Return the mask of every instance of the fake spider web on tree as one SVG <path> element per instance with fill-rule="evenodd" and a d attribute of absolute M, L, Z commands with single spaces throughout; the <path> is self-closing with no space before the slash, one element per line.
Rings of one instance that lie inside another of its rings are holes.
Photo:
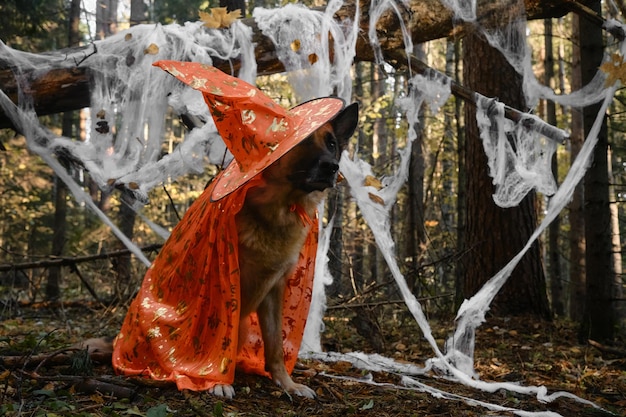
<path fill-rule="evenodd" d="M 584 145 L 560 187 L 556 187 L 549 164 L 556 147 L 554 136 L 565 138 L 566 133 L 548 125 L 532 114 L 525 114 L 516 122 L 505 119 L 502 105 L 495 100 L 476 95 L 477 119 L 495 188 L 494 201 L 504 207 L 514 206 L 532 189 L 552 196 L 545 217 L 524 248 L 471 298 L 465 301 L 457 313 L 455 331 L 443 347 L 437 344 L 421 306 L 409 288 L 397 262 L 391 230 L 390 210 L 408 177 L 408 164 L 423 103 L 435 114 L 450 96 L 451 79 L 435 71 L 411 76 L 407 95 L 396 101 L 410 127 L 405 148 L 399 151 L 399 162 L 381 182 L 382 188 L 370 186 L 366 178 L 373 176 L 372 167 L 357 155 L 343 155 L 340 168 L 391 272 L 404 301 L 435 355 L 422 366 L 401 364 L 378 354 L 322 352 L 320 339 L 325 309 L 325 287 L 333 281 L 326 264 L 333 219 L 321 227 L 313 299 L 300 355 L 327 361 L 342 360 L 369 371 L 383 370 L 401 375 L 403 386 L 445 398 L 470 402 L 494 411 L 510 411 L 519 415 L 554 416 L 552 412 L 529 412 L 478 401 L 438 390 L 414 378 L 434 370 L 450 379 L 488 393 L 502 389 L 533 396 L 546 403 L 562 396 L 589 403 L 564 391 L 550 394 L 545 387 L 481 381 L 474 370 L 475 329 L 483 323 L 490 304 L 526 251 L 566 205 L 588 166 L 603 116 L 615 93 L 616 85 L 605 86 L 606 74 L 600 71 L 589 85 L 569 95 L 558 95 L 538 82 L 532 71 L 529 48 L 525 41 L 522 1 L 505 2 L 521 10 L 516 20 L 501 30 L 482 30 L 492 46 L 500 50 L 523 78 L 526 102 L 532 107 L 542 98 L 567 106 L 584 106 L 601 101 L 601 108 Z M 230 159 L 199 92 L 186 88 L 162 71 L 153 70 L 152 63 L 160 59 L 189 60 L 211 64 L 213 59 L 237 58 L 241 63 L 239 77 L 253 83 L 257 75 L 250 28 L 235 20 L 227 29 L 205 29 L 202 21 L 180 25 L 140 25 L 91 46 L 71 57 L 59 54 L 44 59 L 0 45 L 0 56 L 20 70 L 45 71 L 52 65 L 69 67 L 79 61 L 92 72 L 91 95 L 91 124 L 88 138 L 84 143 L 56 135 L 38 123 L 26 85 L 21 85 L 20 108 L 13 105 L 4 93 L 0 94 L 0 105 L 26 138 L 29 148 L 44 159 L 78 199 L 92 209 L 146 266 L 150 262 L 98 207 L 54 156 L 60 154 L 82 165 L 102 190 L 123 189 L 129 203 L 140 209 L 151 189 L 169 179 L 205 170 L 207 161 L 219 165 Z M 332 18 L 343 4 L 341 0 L 331 0 L 323 12 L 291 4 L 279 9 L 256 9 L 253 15 L 261 32 L 275 43 L 276 50 L 299 101 L 334 93 L 351 102 L 351 68 L 361 19 L 357 1 L 355 17 L 338 22 Z M 169 109 L 205 123 L 190 132 L 172 154 L 160 156 L 165 116 Z M 408 2 L 372 0 L 369 16 L 370 31 L 368 35 L 379 63 L 384 60 L 376 36 L 375 25 L 384 12 L 396 13 L 402 22 L 400 6 L 409 8 Z M 468 0 L 442 0 L 458 20 L 476 24 L 476 2 Z M 407 28 L 402 24 L 405 52 L 414 49 Z M 624 57 L 624 46 L 621 42 L 615 52 Z M 358 381 L 378 385 L 371 377 Z M 609 23 L 621 28 L 619 21 Z"/>

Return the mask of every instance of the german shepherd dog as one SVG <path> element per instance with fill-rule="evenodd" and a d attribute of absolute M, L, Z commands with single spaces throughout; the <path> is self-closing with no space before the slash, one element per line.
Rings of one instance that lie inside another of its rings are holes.
<path fill-rule="evenodd" d="M 244 319 L 253 312 L 257 312 L 264 346 L 266 369 L 276 384 L 290 393 L 314 399 L 315 394 L 313 390 L 302 384 L 295 383 L 287 372 L 284 361 L 282 331 L 284 293 L 288 279 L 293 271 L 311 226 L 304 227 L 299 214 L 289 209 L 295 205 L 302 207 L 311 218 L 325 194 L 325 190 L 335 186 L 339 169 L 339 158 L 356 128 L 358 120 L 358 105 L 354 103 L 345 108 L 332 120 L 322 126 L 262 172 L 263 180 L 260 185 L 249 189 L 242 207 L 235 219 L 239 243 L 241 317 L 238 340 L 245 340 L 247 333 Z M 104 355 L 112 352 L 112 340 L 100 338 L 84 341 L 79 347 L 88 349 L 90 353 Z M 235 395 L 231 385 L 218 384 L 209 391 L 215 395 L 231 398 Z"/>
<path fill-rule="evenodd" d="M 248 190 L 243 207 L 236 217 L 239 245 L 241 304 L 241 317 L 245 319 L 251 312 L 257 312 L 264 345 L 266 369 L 271 375 L 273 381 L 288 392 L 311 398 L 315 396 L 314 391 L 304 385 L 295 383 L 286 371 L 283 357 L 282 340 L 282 308 L 286 282 L 293 270 L 310 227 L 304 227 L 297 213 L 290 210 L 293 205 L 299 205 L 312 217 L 319 203 L 324 197 L 324 190 L 335 186 L 339 169 L 339 158 L 356 128 L 358 120 L 358 105 L 353 103 L 340 112 L 334 119 L 319 128 L 307 138 L 262 172 L 263 184 Z M 232 387 L 223 385 L 213 388 L 213 393 L 230 397 L 234 394 Z M 244 340 L 245 326 L 241 325 L 239 340 Z"/>

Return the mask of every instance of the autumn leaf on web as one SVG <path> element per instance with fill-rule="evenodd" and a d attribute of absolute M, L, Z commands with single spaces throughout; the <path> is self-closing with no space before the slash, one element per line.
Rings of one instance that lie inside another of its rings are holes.
<path fill-rule="evenodd" d="M 371 175 L 367 175 L 364 180 L 363 185 L 366 186 L 371 186 L 375 188 L 376 190 L 380 190 L 384 187 L 381 181 Z"/>
<path fill-rule="evenodd" d="M 607 78 L 605 82 L 605 86 L 610 86 L 614 84 L 618 80 L 624 85 L 626 85 L 626 64 L 624 61 L 624 57 L 617 53 L 613 53 L 610 61 L 604 62 L 600 67 L 601 70 L 607 74 Z"/>
<path fill-rule="evenodd" d="M 200 19 L 204 22 L 204 26 L 212 29 L 223 28 L 227 28 L 236 20 L 241 17 L 241 10 L 236 10 L 231 12 L 227 12 L 227 7 L 219 7 L 217 8 L 212 8 L 207 12 L 199 11 L 199 15 Z"/>

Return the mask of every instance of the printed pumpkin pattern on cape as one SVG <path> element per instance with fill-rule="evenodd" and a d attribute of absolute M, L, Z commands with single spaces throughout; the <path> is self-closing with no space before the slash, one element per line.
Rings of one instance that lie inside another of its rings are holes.
<path fill-rule="evenodd" d="M 219 201 L 211 202 L 211 184 L 192 205 L 172 233 L 146 274 L 139 292 L 130 307 L 119 334 L 114 341 L 113 365 L 118 373 L 147 376 L 156 380 L 174 381 L 179 389 L 206 390 L 218 384 L 233 384 L 236 367 L 246 372 L 269 376 L 265 369 L 263 345 L 256 312 L 247 317 L 249 332 L 238 353 L 239 308 L 240 302 L 238 244 L 235 216 L 242 207 L 247 191 L 261 180 L 255 179 Z M 300 254 L 299 261 L 287 284 L 283 307 L 283 345 L 287 370 L 291 373 L 296 361 L 310 305 L 318 232 L 316 219 L 311 220 L 302 212 L 312 226 Z"/>

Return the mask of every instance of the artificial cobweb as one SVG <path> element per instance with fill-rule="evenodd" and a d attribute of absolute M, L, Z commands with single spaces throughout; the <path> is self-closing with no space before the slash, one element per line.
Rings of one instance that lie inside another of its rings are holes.
<path fill-rule="evenodd" d="M 474 370 L 475 331 L 484 321 L 489 306 L 525 252 L 566 205 L 588 166 L 604 114 L 621 80 L 621 63 L 607 56 L 609 83 L 605 72 L 599 71 L 590 83 L 572 94 L 559 95 L 538 81 L 531 68 L 530 50 L 525 37 L 524 3 L 517 0 L 501 0 L 513 14 L 497 30 L 479 27 L 476 0 L 440 0 L 458 20 L 473 25 L 521 73 L 526 101 L 532 109 L 541 98 L 567 106 L 583 106 L 601 101 L 602 106 L 583 147 L 558 189 L 549 165 L 557 143 L 568 135 L 527 112 L 513 122 L 505 117 L 504 106 L 496 100 L 476 95 L 476 116 L 495 191 L 493 200 L 504 208 L 514 206 L 532 189 L 552 197 L 544 218 L 523 249 L 472 297 L 464 302 L 457 313 L 455 330 L 443 347 L 437 344 L 421 306 L 410 290 L 399 266 L 391 233 L 390 211 L 407 179 L 411 149 L 419 121 L 419 112 L 426 104 L 434 115 L 450 96 L 451 79 L 435 70 L 410 76 L 408 93 L 396 101 L 409 127 L 406 143 L 392 172 L 381 179 L 378 187 L 372 185 L 373 168 L 357 154 L 342 156 L 341 169 L 350 186 L 350 191 L 373 234 L 403 299 L 434 353 L 422 366 L 397 362 L 378 354 L 322 352 L 320 340 L 326 299 L 324 290 L 333 280 L 326 263 L 333 220 L 321 225 L 313 299 L 300 355 L 327 361 L 346 361 L 371 372 L 381 370 L 401 375 L 403 386 L 451 400 L 464 401 L 495 411 L 508 411 L 519 415 L 554 416 L 552 412 L 530 412 L 479 401 L 438 390 L 414 378 L 431 371 L 479 390 L 494 392 L 501 389 L 534 396 L 546 403 L 562 396 L 589 403 L 566 392 L 549 393 L 545 387 L 481 381 Z M 200 93 L 175 82 L 174 78 L 151 67 L 159 59 L 188 60 L 212 64 L 213 59 L 241 61 L 238 77 L 253 83 L 257 75 L 251 29 L 238 20 L 224 25 L 220 13 L 218 29 L 205 28 L 203 22 L 166 25 L 140 25 L 105 40 L 98 41 L 73 54 L 32 55 L 0 45 L 0 56 L 4 62 L 13 62 L 16 74 L 49 70 L 54 67 L 85 67 L 92 73 L 90 130 L 87 140 L 80 142 L 54 134 L 38 122 L 27 94 L 28 85 L 22 85 L 19 107 L 12 104 L 4 93 L 0 94 L 0 106 L 26 138 L 30 149 L 41 156 L 68 185 L 76 199 L 91 207 L 144 264 L 150 262 L 115 226 L 54 156 L 63 155 L 87 170 L 102 190 L 119 189 L 125 194 L 127 203 L 137 208 L 147 201 L 149 190 L 168 180 L 206 169 L 207 163 L 223 165 L 232 159 L 218 135 Z M 323 12 L 292 4 L 274 10 L 256 8 L 253 15 L 260 31 L 275 43 L 276 50 L 299 101 L 334 94 L 351 101 L 351 72 L 361 18 L 358 3 L 353 18 L 337 22 L 333 15 L 344 4 L 341 0 L 331 0 Z M 169 110 L 196 122 L 195 126 L 172 153 L 161 155 L 165 116 Z M 403 23 L 401 10 L 408 2 L 371 0 L 368 37 L 378 63 L 383 62 L 375 25 L 384 13 L 395 13 Z M 413 47 L 408 28 L 401 24 L 407 54 Z M 606 26 L 624 32 L 621 22 L 609 21 Z M 370 374 L 360 382 L 379 385 Z M 619 44 L 615 53 L 624 57 L 624 43 Z"/>

